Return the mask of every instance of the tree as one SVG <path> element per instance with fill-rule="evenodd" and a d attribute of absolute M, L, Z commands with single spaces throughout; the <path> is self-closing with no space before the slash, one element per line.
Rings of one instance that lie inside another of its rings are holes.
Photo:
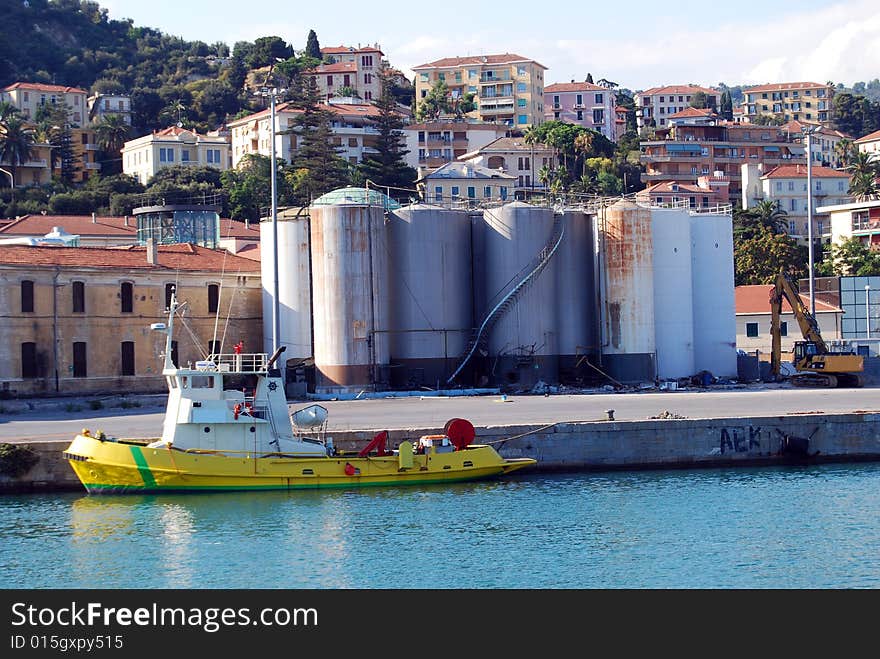
<path fill-rule="evenodd" d="M 79 170 L 80 159 L 73 147 L 73 135 L 69 119 L 70 108 L 62 104 L 44 106 L 38 110 L 35 118 L 37 122 L 39 131 L 51 147 L 51 156 L 53 169 L 57 166 L 59 172 L 58 177 L 65 185 L 71 185 L 74 181 Z"/>
<path fill-rule="evenodd" d="M 863 201 L 876 198 L 880 193 L 880 188 L 878 188 L 877 178 L 875 174 L 871 173 L 855 173 L 851 179 L 850 186 L 848 192 L 859 201 Z"/>
<path fill-rule="evenodd" d="M 234 219 L 242 220 L 246 219 L 257 223 L 264 214 L 264 209 L 270 208 L 271 200 L 271 170 L 269 158 L 258 154 L 245 154 L 236 169 L 223 171 L 220 175 L 223 187 L 227 195 L 230 215 Z"/>
<path fill-rule="evenodd" d="M 404 120 L 396 110 L 396 102 L 391 90 L 392 85 L 390 72 L 386 66 L 382 65 L 377 74 L 381 87 L 380 96 L 373 104 L 378 111 L 378 116 L 369 120 L 378 133 L 375 145 L 377 153 L 366 156 L 359 169 L 362 175 L 376 185 L 408 189 L 414 187 L 417 176 L 417 171 L 405 163 L 404 156 L 409 152 L 405 148 L 405 140 L 403 132 Z"/>
<path fill-rule="evenodd" d="M 305 54 L 310 57 L 320 60 L 322 56 L 318 39 L 314 30 L 313 29 L 308 32 L 307 42 L 305 50 Z"/>
<path fill-rule="evenodd" d="M 697 91 L 692 95 L 690 103 L 690 107 L 698 109 L 705 109 L 711 106 L 710 100 L 707 94 L 701 91 Z"/>
<path fill-rule="evenodd" d="M 862 243 L 859 237 L 851 237 L 832 244 L 823 261 L 817 265 L 817 274 L 824 276 L 875 276 L 880 275 L 880 253 L 873 251 L 867 243 Z"/>
<path fill-rule="evenodd" d="M 846 167 L 850 165 L 857 150 L 852 140 L 844 138 L 835 143 L 833 151 L 836 159 L 836 166 L 841 167 Z"/>
<path fill-rule="evenodd" d="M 315 77 L 311 76 L 305 82 L 305 99 L 300 105 L 303 112 L 296 118 L 296 125 L 300 131 L 300 144 L 292 166 L 298 173 L 295 179 L 294 193 L 299 202 L 304 204 L 329 191 L 347 185 L 349 181 L 346 161 L 340 158 L 331 142 L 333 135 L 330 125 L 331 112 L 319 103 L 319 94 Z"/>
<path fill-rule="evenodd" d="M 720 101 L 720 112 L 723 118 L 728 121 L 733 121 L 733 104 L 731 95 L 729 90 L 725 89 L 722 93 Z"/>
<path fill-rule="evenodd" d="M 787 212 L 781 208 L 779 200 L 765 200 L 748 209 L 737 208 L 734 212 L 734 224 L 733 231 L 735 240 L 745 240 L 750 239 L 766 230 L 775 235 L 786 234 L 788 229 Z"/>
<path fill-rule="evenodd" d="M 415 113 L 417 121 L 427 121 L 435 119 L 443 112 L 450 112 L 449 94 L 447 85 L 444 81 L 438 80 L 432 87 L 424 99 L 419 102 Z"/>
<path fill-rule="evenodd" d="M 592 151 L 593 137 L 596 134 L 590 131 L 586 131 L 575 136 L 574 143 L 574 152 L 580 154 L 584 163 L 582 170 L 582 174 L 586 174 L 586 163 L 587 157 Z"/>
<path fill-rule="evenodd" d="M 793 238 L 784 234 L 775 234 L 767 227 L 759 226 L 751 236 L 745 239 L 735 241 L 734 254 L 736 285 L 772 284 L 780 271 L 784 271 L 793 279 L 798 279 L 807 275 L 805 254 L 806 248 L 800 247 Z"/>
<path fill-rule="evenodd" d="M 10 163 L 13 180 L 18 180 L 17 171 L 19 167 L 33 157 L 34 130 L 26 125 L 17 114 L 13 114 L 0 123 L 0 162 Z M 13 198 L 14 202 L 14 184 L 13 187 Z"/>
<path fill-rule="evenodd" d="M 337 91 L 335 95 L 339 97 L 361 98 L 360 95 L 355 88 L 348 86 L 344 86 Z"/>
<path fill-rule="evenodd" d="M 251 69 L 255 69 L 272 65 L 278 59 L 285 60 L 294 56 L 294 50 L 281 37 L 275 36 L 259 37 L 254 42 L 253 47 L 244 59 L 244 63 Z"/>
<path fill-rule="evenodd" d="M 116 172 L 122 172 L 122 163 L 120 153 L 129 134 L 130 128 L 122 115 L 110 114 L 103 117 L 95 127 L 96 143 L 107 156 L 113 156 L 103 160 L 104 166 L 111 162 L 115 164 L 111 167 L 102 167 L 102 169 L 111 169 Z"/>

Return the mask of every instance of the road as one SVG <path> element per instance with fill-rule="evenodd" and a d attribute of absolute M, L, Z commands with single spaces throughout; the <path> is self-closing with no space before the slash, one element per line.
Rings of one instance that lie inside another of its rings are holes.
<path fill-rule="evenodd" d="M 841 413 L 861 411 L 880 412 L 880 389 L 807 390 L 767 385 L 757 389 L 624 393 L 536 396 L 508 396 L 504 402 L 501 396 L 437 397 L 321 402 L 329 411 L 328 431 L 440 427 L 451 417 L 468 418 L 476 426 L 603 420 L 607 418 L 606 410 L 613 409 L 616 420 L 644 420 L 666 411 L 689 418 L 716 418 L 750 416 L 773 416 L 810 412 Z M 102 429 L 110 436 L 131 437 L 156 437 L 162 428 L 163 411 L 158 408 L 80 413 L 27 411 L 0 415 L 0 441 L 62 440 L 71 438 L 83 428 Z M 291 404 L 291 411 L 306 407 L 309 403 Z M 8 411 L 13 405 L 8 401 L 4 406 Z"/>

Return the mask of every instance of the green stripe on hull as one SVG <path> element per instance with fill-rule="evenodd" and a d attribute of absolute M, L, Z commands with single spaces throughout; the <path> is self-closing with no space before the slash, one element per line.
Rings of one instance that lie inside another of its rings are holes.
<path fill-rule="evenodd" d="M 153 485 L 141 487 L 137 486 L 123 486 L 99 484 L 85 484 L 85 488 L 91 493 L 102 494 L 113 494 L 122 493 L 143 494 L 181 492 L 221 492 L 244 491 L 275 491 L 356 488 L 383 486 L 405 486 L 468 482 L 492 478 L 502 474 L 498 473 L 476 476 L 466 476 L 459 478 L 432 479 L 412 481 L 389 481 L 362 483 L 329 483 L 293 485 L 254 485 L 232 486 L 158 486 L 153 479 Z"/>
<path fill-rule="evenodd" d="M 145 489 L 157 488 L 157 484 L 147 461 L 142 451 L 141 447 L 132 445 L 130 449 L 138 470 L 143 480 Z"/>

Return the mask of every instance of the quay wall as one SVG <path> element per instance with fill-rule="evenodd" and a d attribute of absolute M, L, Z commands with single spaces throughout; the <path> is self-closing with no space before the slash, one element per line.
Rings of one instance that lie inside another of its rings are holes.
<path fill-rule="evenodd" d="M 539 462 L 530 472 L 618 470 L 783 464 L 793 461 L 835 462 L 880 461 L 880 413 L 807 414 L 781 416 L 695 419 L 665 419 L 630 421 L 609 421 L 524 425 L 498 425 L 478 427 L 476 443 L 492 443 L 503 457 L 534 457 Z M 28 442 L 40 459 L 27 473 L 15 479 L 0 473 L 0 493 L 82 490 L 73 470 L 61 456 L 69 441 Z M 329 432 L 338 450 L 358 450 L 375 435 L 376 430 Z M 389 442 L 393 447 L 405 439 L 442 432 L 442 428 L 413 428 L 389 431 Z M 797 439 L 809 439 L 805 455 L 782 452 L 787 438 L 804 447 Z"/>

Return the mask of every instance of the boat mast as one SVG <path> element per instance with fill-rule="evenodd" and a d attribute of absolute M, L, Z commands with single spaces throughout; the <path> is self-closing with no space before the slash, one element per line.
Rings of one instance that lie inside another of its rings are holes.
<path fill-rule="evenodd" d="M 168 322 L 166 330 L 166 341 L 163 371 L 176 369 L 172 360 L 172 339 L 174 318 L 178 305 L 176 295 L 176 287 L 173 287 L 172 290 L 168 313 Z"/>

